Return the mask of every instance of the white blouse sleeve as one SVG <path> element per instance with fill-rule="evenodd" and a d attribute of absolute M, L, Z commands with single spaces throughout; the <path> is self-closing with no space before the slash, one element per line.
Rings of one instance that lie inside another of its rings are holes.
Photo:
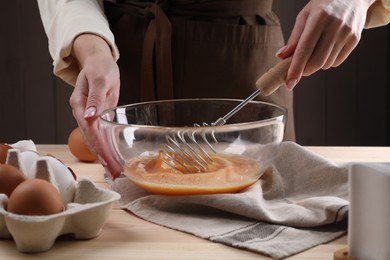
<path fill-rule="evenodd" d="M 113 34 L 110 30 L 107 20 L 104 13 L 102 0 L 37 0 L 42 21 L 49 43 L 49 52 L 53 59 L 54 73 L 56 75 L 71 85 L 75 84 L 79 69 L 77 61 L 71 56 L 72 47 L 74 39 L 79 35 L 85 33 L 89 33 L 97 35 L 103 38 L 110 46 L 114 59 L 118 60 L 119 56 L 119 52 L 117 48 Z"/>
<path fill-rule="evenodd" d="M 376 0 L 371 6 L 368 11 L 366 21 L 365 28 L 369 28 L 381 26 L 389 24 L 390 20 L 390 0 Z"/>

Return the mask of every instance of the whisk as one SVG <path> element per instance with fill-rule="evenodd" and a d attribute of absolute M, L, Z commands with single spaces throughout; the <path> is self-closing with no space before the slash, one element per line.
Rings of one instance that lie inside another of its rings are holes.
<path fill-rule="evenodd" d="M 213 161 L 211 154 L 217 153 L 211 142 L 218 143 L 218 142 L 213 133 L 210 134 L 211 141 L 207 137 L 205 131 L 196 131 L 184 130 L 172 135 L 167 135 L 166 140 L 167 142 L 162 150 L 160 150 L 160 158 L 162 162 L 170 167 L 183 173 L 198 173 L 207 172 L 209 166 Z M 254 92 L 225 115 L 217 119 L 215 122 L 211 123 L 211 126 L 220 126 L 225 124 L 228 119 L 236 113 L 243 107 L 261 93 L 264 97 L 270 95 L 285 83 L 286 76 L 291 63 L 292 57 L 283 60 L 273 67 L 259 78 L 256 83 L 257 90 Z M 206 127 L 210 125 L 205 122 L 201 124 L 194 123 L 194 127 Z M 197 140 L 198 136 L 196 133 L 200 134 L 200 138 L 204 142 L 200 143 Z"/>

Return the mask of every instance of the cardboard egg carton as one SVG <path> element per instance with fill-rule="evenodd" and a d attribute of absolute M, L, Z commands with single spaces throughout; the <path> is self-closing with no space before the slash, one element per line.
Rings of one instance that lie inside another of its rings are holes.
<path fill-rule="evenodd" d="M 37 216 L 20 215 L 9 212 L 6 209 L 8 198 L 5 194 L 0 194 L 0 238 L 12 238 L 15 242 L 17 249 L 22 252 L 29 253 L 42 252 L 50 249 L 54 244 L 57 238 L 64 234 L 72 234 L 75 239 L 90 239 L 99 235 L 105 222 L 110 214 L 112 208 L 112 204 L 120 198 L 120 195 L 116 192 L 98 187 L 90 179 L 80 179 L 82 180 L 75 182 L 73 201 L 66 203 L 64 211 L 56 214 Z M 47 167 L 46 177 L 49 181 L 54 179 L 49 167 Z M 8 156 L 13 153 L 17 160 L 20 152 L 16 150 L 10 150 Z M 40 172 L 40 178 L 45 178 L 45 172 Z"/>

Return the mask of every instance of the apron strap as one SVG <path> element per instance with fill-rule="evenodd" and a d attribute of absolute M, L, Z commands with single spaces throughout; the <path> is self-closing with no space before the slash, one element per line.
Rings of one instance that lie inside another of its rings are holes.
<path fill-rule="evenodd" d="M 171 24 L 160 5 L 162 1 L 158 1 L 151 6 L 145 9 L 146 14 L 151 15 L 151 19 L 146 31 L 143 45 L 141 71 L 141 100 L 150 100 L 173 99 L 172 61 L 171 48 Z M 158 86 L 156 90 L 154 89 L 156 85 Z M 156 71 L 154 76 L 154 67 Z"/>

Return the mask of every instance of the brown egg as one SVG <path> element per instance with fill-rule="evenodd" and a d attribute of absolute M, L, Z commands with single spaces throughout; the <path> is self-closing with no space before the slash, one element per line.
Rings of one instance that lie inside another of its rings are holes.
<path fill-rule="evenodd" d="M 56 188 L 49 182 L 45 180 L 41 179 L 30 179 L 23 182 L 16 187 L 9 198 L 7 208 L 8 211 L 15 214 L 26 215 L 46 215 L 58 213 L 62 212 L 64 209 L 64 205 L 60 194 Z"/>
<path fill-rule="evenodd" d="M 23 173 L 19 169 L 14 166 L 6 164 L 0 164 L 0 193 L 4 193 L 5 194 L 9 197 L 13 190 L 21 183 L 26 180 L 26 179 Z"/>
<path fill-rule="evenodd" d="M 7 154 L 8 150 L 12 148 L 12 147 L 6 144 L 0 144 L 0 164 L 4 164 L 6 162 Z"/>
<path fill-rule="evenodd" d="M 79 128 L 75 128 L 70 134 L 68 140 L 68 146 L 72 154 L 81 161 L 88 162 L 93 162 L 97 160 L 97 158 L 91 151 L 86 144 L 86 143 L 80 129 Z"/>

